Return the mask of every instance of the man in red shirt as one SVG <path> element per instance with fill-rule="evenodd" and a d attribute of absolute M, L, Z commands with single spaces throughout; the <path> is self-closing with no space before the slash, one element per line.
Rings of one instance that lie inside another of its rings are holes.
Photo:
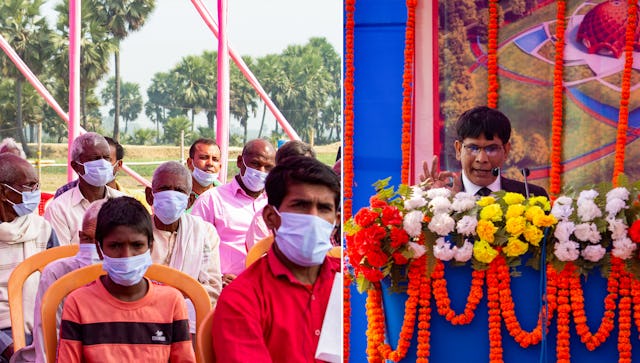
<path fill-rule="evenodd" d="M 213 318 L 213 343 L 217 361 L 229 363 L 240 362 L 322 362 L 314 359 L 335 274 L 340 270 L 340 259 L 325 256 L 332 246 L 330 240 L 339 216 L 340 184 L 338 176 L 327 166 L 313 158 L 303 157 L 291 157 L 271 171 L 266 180 L 268 204 L 263 211 L 264 219 L 268 227 L 274 231 L 275 241 L 267 255 L 255 262 L 222 291 Z"/>

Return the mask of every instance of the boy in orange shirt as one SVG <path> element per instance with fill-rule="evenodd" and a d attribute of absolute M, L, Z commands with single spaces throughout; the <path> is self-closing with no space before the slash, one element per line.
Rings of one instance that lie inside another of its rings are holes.
<path fill-rule="evenodd" d="M 98 215 L 96 230 L 96 239 L 103 258 L 103 268 L 108 273 L 93 282 L 72 292 L 65 301 L 60 329 L 60 342 L 58 352 L 58 361 L 67 363 L 80 362 L 195 362 L 195 355 L 191 344 L 185 300 L 179 291 L 169 286 L 158 284 L 143 277 L 151 262 L 150 252 L 154 241 L 150 216 L 142 204 L 131 197 L 120 197 L 106 201 Z"/>

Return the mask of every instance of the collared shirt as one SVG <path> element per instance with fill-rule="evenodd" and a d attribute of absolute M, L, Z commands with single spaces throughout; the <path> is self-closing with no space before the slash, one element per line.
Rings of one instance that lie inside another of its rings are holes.
<path fill-rule="evenodd" d="M 257 243 L 261 240 L 267 237 L 272 235 L 271 231 L 270 231 L 265 222 L 262 214 L 262 210 L 259 210 L 254 216 L 250 224 L 246 234 L 245 240 L 245 244 L 248 251 Z"/>
<path fill-rule="evenodd" d="M 314 359 L 334 278 L 340 267 L 339 259 L 327 257 L 321 266 L 318 276 L 314 284 L 310 286 L 300 283 L 271 249 L 266 256 L 258 260 L 226 287 L 224 288 L 213 316 L 213 343 L 217 361 L 229 363 L 244 362 L 322 362 Z"/>
<path fill-rule="evenodd" d="M 84 214 L 91 203 L 82 194 L 78 185 L 51 201 L 45 211 L 44 218 L 49 221 L 55 231 L 61 245 L 78 244 L 79 240 L 78 232 L 81 228 Z M 116 198 L 124 195 L 123 193 L 106 186 L 105 198 Z"/>
<path fill-rule="evenodd" d="M 477 195 L 475 194 L 484 187 L 479 186 L 471 182 L 462 170 L 462 179 L 464 191 L 472 195 Z M 501 184 L 501 179 L 499 174 L 494 181 L 494 182 L 486 186 L 489 189 L 493 192 L 499 191 L 502 189 Z"/>
<path fill-rule="evenodd" d="M 131 190 L 124 188 L 116 179 L 115 184 L 115 189 L 127 195 L 132 197 L 140 202 L 147 210 L 151 215 L 152 211 L 150 205 L 147 203 L 146 198 L 144 191 L 135 190 Z M 57 189 L 54 195 L 54 198 L 58 198 L 62 194 L 78 185 L 78 179 L 75 179 Z"/>
<path fill-rule="evenodd" d="M 223 274 L 238 274 L 244 270 L 247 251 L 245 244 L 246 233 L 253 216 L 267 204 L 267 198 L 264 192 L 256 198 L 247 195 L 234 177 L 231 182 L 209 190 L 199 196 L 192 208 L 191 214 L 199 216 L 214 225 L 220 238 L 220 254 L 221 270 Z"/>

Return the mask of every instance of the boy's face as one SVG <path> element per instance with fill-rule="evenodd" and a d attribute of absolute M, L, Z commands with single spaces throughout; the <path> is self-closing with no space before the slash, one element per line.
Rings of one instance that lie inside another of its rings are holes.
<path fill-rule="evenodd" d="M 136 231 L 127 226 L 117 226 L 108 234 L 103 238 L 102 247 L 102 253 L 107 256 L 113 258 L 133 257 L 145 253 L 150 248 L 147 236 L 144 234 Z"/>
<path fill-rule="evenodd" d="M 510 148 L 510 143 L 504 143 L 499 137 L 494 136 L 492 140 L 488 140 L 483 134 L 476 138 L 466 138 L 462 141 L 458 140 L 455 141 L 456 158 L 461 162 L 461 166 L 465 174 L 473 184 L 484 187 L 489 185 L 497 178 L 493 174 L 491 169 L 502 167 L 507 158 Z"/>

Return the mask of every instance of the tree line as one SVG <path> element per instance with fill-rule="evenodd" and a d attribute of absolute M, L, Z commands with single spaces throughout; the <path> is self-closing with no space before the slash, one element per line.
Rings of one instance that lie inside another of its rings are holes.
<path fill-rule="evenodd" d="M 155 0 L 82 0 L 80 72 L 80 123 L 85 129 L 111 136 L 122 142 L 136 144 L 161 143 L 176 144 L 184 131 L 186 143 L 198 137 L 215 137 L 217 84 L 217 51 L 206 51 L 198 55 L 185 55 L 171 70 L 155 73 L 147 90 L 141 90 L 140 85 L 120 78 L 119 44 L 132 32 L 140 30 L 155 8 Z M 292 126 L 305 141 L 322 144 L 340 140 L 341 107 L 340 56 L 326 38 L 311 38 L 305 45 L 291 45 L 280 53 L 256 58 L 242 56 L 243 60 L 254 73 L 267 93 Z M 68 110 L 69 74 L 68 56 L 69 34 L 69 2 L 65 0 L 55 6 L 57 20 L 54 27 L 50 26 L 39 10 L 45 0 L 4 0 L 0 5 L 0 32 L 63 108 Z M 35 128 L 40 124 L 48 139 L 59 143 L 67 139 L 67 125 L 33 89 L 4 52 L 0 53 L 0 137 L 15 137 L 29 154 L 26 135 L 33 137 Z M 254 117 L 261 119 L 259 137 L 281 138 L 285 133 L 276 125 L 271 135 L 264 133 L 266 107 L 235 64 L 230 62 L 230 116 L 242 126 L 243 135 L 231 135 L 231 144 L 241 144 L 247 141 L 248 120 Z M 155 124 L 155 128 L 138 130 L 129 134 L 129 125 L 143 113 Z M 197 114 L 206 115 L 207 126 L 194 128 Z M 105 130 L 106 119 L 113 119 L 113 129 Z M 100 108 L 108 108 L 108 115 L 102 115 Z M 113 70 L 108 66 L 112 56 L 114 65 Z"/>

